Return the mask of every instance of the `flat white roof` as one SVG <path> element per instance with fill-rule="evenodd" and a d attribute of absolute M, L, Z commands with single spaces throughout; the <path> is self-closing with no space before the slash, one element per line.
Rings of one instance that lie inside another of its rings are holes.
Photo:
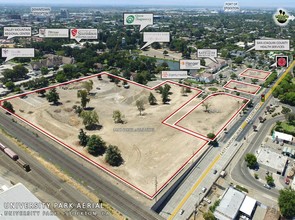
<path fill-rule="evenodd" d="M 246 198 L 244 200 L 240 209 L 240 211 L 250 217 L 256 204 L 256 200 L 250 197 L 246 196 Z"/>
<path fill-rule="evenodd" d="M 258 150 L 257 155 L 257 159 L 258 163 L 262 164 L 276 170 L 276 171 L 283 172 L 284 168 L 288 158 L 287 157 L 272 151 L 271 149 L 267 148 L 262 148 Z"/>
<path fill-rule="evenodd" d="M 5 215 L 0 218 L 6 220 L 13 220 L 17 219 L 26 220 L 58 220 L 59 218 L 53 215 L 49 215 L 51 212 L 46 206 L 41 205 L 44 204 L 21 183 L 17 183 L 17 184 L 0 193 L 0 213 Z"/>
<path fill-rule="evenodd" d="M 222 199 L 219 205 L 216 209 L 214 213 L 214 215 L 217 219 L 222 220 L 230 220 L 234 219 L 237 215 L 241 206 L 246 195 L 243 193 L 237 190 L 232 187 L 229 187 L 228 189 L 222 198 Z"/>
<path fill-rule="evenodd" d="M 293 138 L 293 136 L 291 135 L 280 132 L 274 131 L 273 137 L 275 138 L 277 137 L 279 139 L 291 142 Z"/>

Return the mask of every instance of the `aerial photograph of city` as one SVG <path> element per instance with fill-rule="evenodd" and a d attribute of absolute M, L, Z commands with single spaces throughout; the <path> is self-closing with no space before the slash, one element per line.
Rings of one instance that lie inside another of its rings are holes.
<path fill-rule="evenodd" d="M 104 0 L 0 0 L 0 220 L 224 220 L 295 220 L 295 214 L 295 34 L 295 0 L 168 0 Z"/>

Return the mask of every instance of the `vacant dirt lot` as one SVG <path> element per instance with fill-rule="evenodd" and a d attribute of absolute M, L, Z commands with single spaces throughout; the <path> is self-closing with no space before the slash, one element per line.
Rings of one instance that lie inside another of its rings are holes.
<path fill-rule="evenodd" d="M 216 93 L 209 96 L 200 103 L 196 103 L 196 106 L 180 118 L 175 124 L 175 125 L 189 130 L 202 135 L 206 137 L 208 133 L 212 133 L 216 135 L 225 128 L 228 123 L 238 112 L 242 110 L 246 103 L 244 103 L 245 98 L 230 95 L 225 93 Z"/>
<path fill-rule="evenodd" d="M 100 81 L 96 77 L 92 78 L 94 84 L 91 92 L 89 105 L 87 106 L 93 108 L 98 113 L 100 123 L 102 127 L 100 130 L 86 131 L 88 135 L 95 134 L 99 135 L 108 144 L 117 145 L 121 151 L 124 162 L 120 167 L 110 167 L 104 160 L 104 156 L 95 157 L 88 154 L 87 149 L 79 146 L 77 137 L 80 129 L 85 127 L 80 119 L 73 109 L 73 105 L 80 105 L 80 98 L 77 97 L 77 92 L 81 87 L 82 83 L 78 82 L 56 88 L 60 98 L 61 105 L 55 106 L 48 103 L 46 99 L 37 94 L 31 94 L 24 98 L 15 98 L 9 101 L 12 103 L 17 114 L 49 133 L 73 148 L 140 189 L 151 196 L 155 193 L 155 181 L 157 177 L 157 189 L 164 185 L 168 179 L 174 175 L 184 163 L 207 142 L 204 141 L 169 127 L 161 123 L 166 117 L 199 92 L 193 91 L 186 96 L 182 96 L 180 87 L 176 85 L 170 84 L 172 93 L 170 97 L 171 100 L 169 104 L 162 104 L 160 94 L 130 83 L 130 89 L 125 89 L 120 81 L 118 86 L 113 83 L 104 75 Z M 115 124 L 113 120 L 112 115 L 114 110 L 119 110 L 125 115 L 123 124 Z M 135 103 L 138 99 L 143 99 L 145 103 L 145 110 L 141 117 Z M 148 97 L 151 91 L 157 99 L 158 104 L 151 106 L 148 102 Z"/>
<path fill-rule="evenodd" d="M 246 83 L 234 80 L 230 80 L 224 87 L 225 88 L 249 94 L 256 94 L 259 90 L 261 88 L 260 86 Z"/>
<path fill-rule="evenodd" d="M 247 69 L 243 71 L 240 75 L 242 77 L 247 77 L 260 80 L 266 80 L 271 73 L 272 72 L 265 71 L 254 69 L 247 68 Z"/>

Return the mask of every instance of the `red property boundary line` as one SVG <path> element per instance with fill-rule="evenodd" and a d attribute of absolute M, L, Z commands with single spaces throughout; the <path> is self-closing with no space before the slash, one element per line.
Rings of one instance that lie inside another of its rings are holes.
<path fill-rule="evenodd" d="M 87 157 L 70 146 L 61 141 L 60 140 L 44 130 L 18 115 L 14 113 L 10 112 L 10 114 L 17 118 L 21 121 L 35 129 L 54 141 L 63 146 L 70 151 L 74 153 L 93 165 L 101 169 L 110 175 L 124 183 L 133 189 L 134 189 L 150 199 L 152 199 L 159 193 L 169 184 L 171 180 L 175 178 L 192 159 L 207 145 L 208 141 L 205 142 L 186 162 L 166 181 L 155 193 L 151 195 L 147 193 L 138 187 L 127 181 L 105 167 Z M 165 81 L 153 87 L 149 87 L 135 82 L 121 77 L 110 74 L 106 72 L 101 73 L 88 76 L 77 79 L 71 80 L 67 82 L 61 83 L 43 88 L 12 96 L 6 98 L 0 99 L 0 108 L 7 112 L 7 110 L 2 106 L 2 102 L 5 101 L 24 96 L 44 90 L 52 89 L 60 86 L 67 85 L 71 83 L 82 81 L 88 79 L 93 78 L 100 75 L 107 75 L 127 82 L 144 88 L 150 90 L 154 90 L 159 87 L 167 83 L 171 83 L 172 84 L 189 88 L 193 90 L 199 91 L 197 95 L 196 95 L 188 101 L 193 99 L 202 93 L 202 91 L 196 88 L 168 80 Z M 183 130 L 178 129 L 181 131 Z"/>
<path fill-rule="evenodd" d="M 228 125 L 239 113 L 248 103 L 251 100 L 242 97 L 233 95 L 228 93 L 222 92 L 217 92 L 219 93 L 215 93 L 208 96 L 203 100 L 195 106 L 189 111 L 174 123 L 175 124 L 170 126 L 177 128 L 179 128 L 183 131 L 184 130 L 188 132 L 192 133 L 198 136 L 200 136 L 208 140 L 210 140 L 212 141 L 216 139 L 218 135 L 222 132 L 224 128 L 228 126 Z M 238 110 L 225 124 L 220 130 L 216 133 L 214 138 L 210 139 L 202 134 L 196 132 L 179 125 L 177 124 L 181 121 L 186 117 L 198 107 L 211 97 L 213 96 L 217 96 L 218 95 L 226 95 L 234 97 L 240 99 L 244 101 L 246 100 L 246 101 Z"/>
<path fill-rule="evenodd" d="M 260 70 L 249 68 L 246 69 L 238 75 L 241 75 L 239 76 L 250 78 L 261 80 L 265 80 L 270 76 L 271 72 L 267 71 Z M 267 73 L 268 73 L 267 76 L 266 76 L 263 78 L 258 77 L 249 75 L 246 75 L 246 72 L 250 70 L 258 72 Z"/>
<path fill-rule="evenodd" d="M 230 81 L 226 83 L 223 87 L 223 88 L 228 89 L 234 91 L 239 91 L 243 93 L 254 95 L 256 95 L 261 88 L 261 86 L 255 85 L 248 83 L 243 82 L 235 80 L 230 80 Z M 240 89 L 236 89 L 228 87 L 229 84 L 233 82 L 237 84 L 241 84 L 246 85 L 251 87 L 255 87 L 258 88 L 254 91 L 256 92 L 250 92 Z"/>

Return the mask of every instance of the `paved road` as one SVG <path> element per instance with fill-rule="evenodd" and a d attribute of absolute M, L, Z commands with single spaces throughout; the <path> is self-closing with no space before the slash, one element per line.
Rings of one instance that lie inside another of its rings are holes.
<path fill-rule="evenodd" d="M 140 220 L 143 219 L 151 220 L 156 219 L 164 219 L 155 213 L 147 207 L 141 204 L 133 198 L 122 191 L 117 187 L 109 183 L 92 171 L 78 162 L 82 158 L 77 158 L 77 160 L 72 159 L 66 154 L 59 150 L 51 144 L 46 141 L 46 137 L 36 131 L 33 132 L 38 133 L 38 137 L 31 131 L 16 123 L 12 123 L 12 117 L 5 114 L 1 110 L 0 115 L 0 124 L 7 132 L 38 153 L 47 160 L 61 168 L 61 169 L 67 171 L 75 180 L 84 180 L 84 182 L 88 184 L 88 187 L 94 189 L 93 193 L 97 194 L 97 196 L 125 215 L 132 219 Z M 79 156 L 73 155 L 74 158 Z"/>
<path fill-rule="evenodd" d="M 244 160 L 240 159 L 243 161 L 237 163 L 231 173 L 233 179 L 238 182 L 244 185 L 260 191 L 264 193 L 274 197 L 278 197 L 279 193 L 277 192 L 279 191 L 274 188 L 270 190 L 266 189 L 262 184 L 255 180 L 249 171 Z M 247 148 L 241 156 L 243 159 L 248 152 L 254 152 L 261 144 L 269 131 L 269 129 L 276 121 L 280 121 L 284 119 L 284 115 L 279 117 L 270 119 L 264 122 L 249 145 L 250 147 Z"/>

